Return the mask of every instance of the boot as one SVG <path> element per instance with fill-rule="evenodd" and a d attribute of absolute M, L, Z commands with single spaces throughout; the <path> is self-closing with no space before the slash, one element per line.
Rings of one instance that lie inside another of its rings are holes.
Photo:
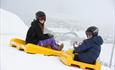
<path fill-rule="evenodd" d="M 63 49 L 64 45 L 62 42 L 59 46 L 58 51 L 61 51 Z"/>

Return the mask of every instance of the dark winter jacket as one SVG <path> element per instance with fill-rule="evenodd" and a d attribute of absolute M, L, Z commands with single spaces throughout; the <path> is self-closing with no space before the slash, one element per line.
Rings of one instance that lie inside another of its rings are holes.
<path fill-rule="evenodd" d="M 95 63 L 95 62 L 99 55 L 101 50 L 101 46 L 103 43 L 103 38 L 102 40 L 101 36 L 97 36 L 93 37 L 89 39 L 84 40 L 82 44 L 80 45 L 78 46 L 80 47 L 74 47 L 74 52 L 79 54 L 77 56 L 78 60 L 79 60 L 83 62 L 90 63 L 92 64 Z M 75 58 L 74 57 L 74 59 L 75 59 Z"/>
<path fill-rule="evenodd" d="M 48 34 L 43 34 L 43 30 L 40 26 L 40 24 L 38 20 L 34 20 L 31 24 L 31 26 L 28 31 L 26 37 L 26 43 L 28 43 L 39 44 L 37 43 L 41 40 L 44 40 L 49 38 Z"/>

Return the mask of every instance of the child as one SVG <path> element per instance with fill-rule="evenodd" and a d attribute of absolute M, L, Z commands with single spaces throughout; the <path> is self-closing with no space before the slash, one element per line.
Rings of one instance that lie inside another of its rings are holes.
<path fill-rule="evenodd" d="M 52 35 L 48 33 L 49 34 L 44 34 L 44 25 L 46 20 L 46 16 L 44 12 L 40 11 L 39 10 L 36 14 L 36 19 L 33 20 L 31 24 L 31 26 L 28 31 L 27 34 L 26 39 L 26 43 L 31 43 L 42 46 L 47 47 L 49 46 L 53 49 L 58 50 L 62 50 L 63 46 L 63 44 L 60 44 L 60 45 L 56 43 L 56 42 L 53 35 Z"/>
<path fill-rule="evenodd" d="M 100 35 L 99 37 L 98 34 L 98 28 L 94 26 L 90 26 L 92 27 L 89 27 L 86 31 L 87 40 L 86 38 L 81 44 L 76 47 L 74 43 L 74 52 L 73 52 L 75 55 L 74 60 L 83 62 L 93 64 L 95 64 L 96 60 L 97 59 L 99 55 L 101 50 L 101 45 L 103 44 L 103 40 Z"/>

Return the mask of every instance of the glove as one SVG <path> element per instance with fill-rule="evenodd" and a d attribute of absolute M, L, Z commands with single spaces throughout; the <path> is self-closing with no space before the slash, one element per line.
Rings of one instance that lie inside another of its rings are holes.
<path fill-rule="evenodd" d="M 77 41 L 73 43 L 73 47 L 79 47 L 79 45 L 80 45 L 84 42 L 77 42 Z"/>
<path fill-rule="evenodd" d="M 53 36 L 55 35 L 48 33 L 47 33 L 49 38 L 55 37 Z"/>
<path fill-rule="evenodd" d="M 77 41 L 73 43 L 73 47 L 78 47 L 78 42 Z"/>

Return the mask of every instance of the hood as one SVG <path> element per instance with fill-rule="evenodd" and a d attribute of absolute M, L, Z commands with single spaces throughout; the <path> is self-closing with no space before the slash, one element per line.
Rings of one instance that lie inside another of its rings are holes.
<path fill-rule="evenodd" d="M 103 44 L 103 40 L 101 36 L 96 36 L 91 39 L 96 43 L 94 44 L 101 45 Z"/>
<path fill-rule="evenodd" d="M 31 26 L 34 26 L 38 25 L 39 22 L 38 21 L 34 19 L 31 24 Z"/>
<path fill-rule="evenodd" d="M 31 27 L 36 30 L 38 31 L 38 26 L 39 28 L 38 21 L 37 20 L 33 20 L 31 24 Z"/>
<path fill-rule="evenodd" d="M 40 24 L 38 20 L 33 20 L 31 24 L 31 27 L 37 30 L 38 31 L 41 29 L 43 33 L 44 29 L 44 24 Z"/>

